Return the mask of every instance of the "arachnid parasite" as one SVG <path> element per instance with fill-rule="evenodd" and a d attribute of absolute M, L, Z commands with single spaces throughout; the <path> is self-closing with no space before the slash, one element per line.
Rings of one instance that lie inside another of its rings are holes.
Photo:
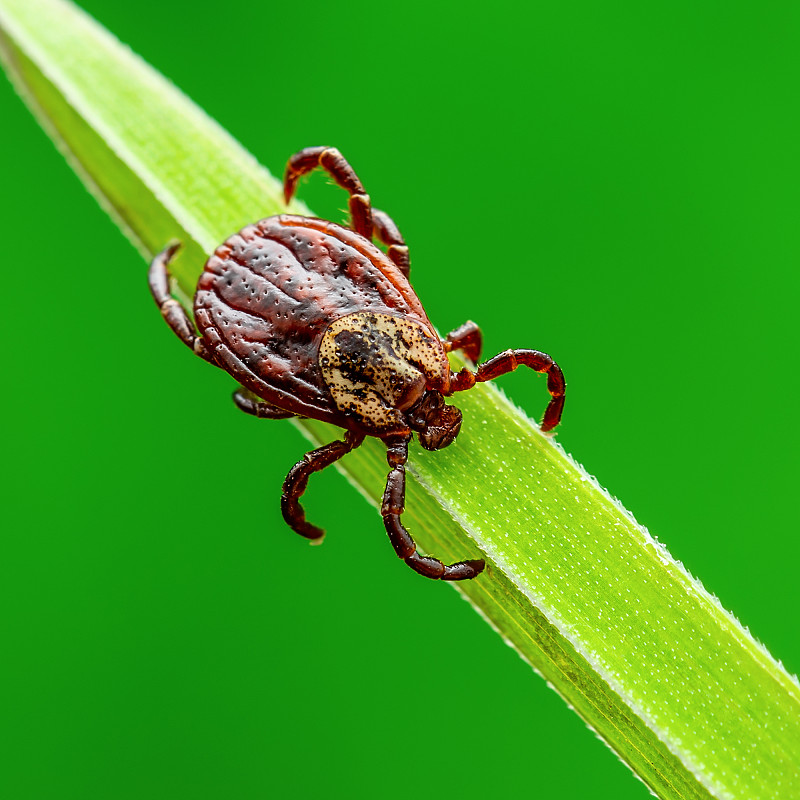
<path fill-rule="evenodd" d="M 238 408 L 261 419 L 314 418 L 345 428 L 345 437 L 308 453 L 290 471 L 283 485 L 281 509 L 291 529 L 311 540 L 320 540 L 325 532 L 307 521 L 300 501 L 311 474 L 325 468 L 362 443 L 366 436 L 379 437 L 386 445 L 389 468 L 381 511 L 388 536 L 398 556 L 419 574 L 434 579 L 459 580 L 475 578 L 484 568 L 484 560 L 470 560 L 446 565 L 436 558 L 419 555 L 414 540 L 402 524 L 409 440 L 415 432 L 423 448 L 436 451 L 454 442 L 463 421 L 460 410 L 443 399 L 523 366 L 545 374 L 551 397 L 540 428 L 548 432 L 560 422 L 566 387 L 561 369 L 548 354 L 526 348 L 506 351 L 472 368 L 451 371 L 446 353 L 460 349 L 473 364 L 479 361 L 482 335 L 477 325 L 469 321 L 440 340 L 409 282 L 409 250 L 396 225 L 387 214 L 373 207 L 356 173 L 336 148 L 308 147 L 289 158 L 284 179 L 285 201 L 289 204 L 301 176 L 320 166 L 349 194 L 350 227 L 319 219 L 285 214 L 262 219 L 228 238 L 208 259 L 193 298 L 196 328 L 181 305 L 170 295 L 168 266 L 179 245 L 172 244 L 153 260 L 149 273 L 150 289 L 168 325 L 195 354 L 229 372 L 241 385 L 233 397 Z M 373 236 L 386 246 L 386 253 L 373 243 Z"/>

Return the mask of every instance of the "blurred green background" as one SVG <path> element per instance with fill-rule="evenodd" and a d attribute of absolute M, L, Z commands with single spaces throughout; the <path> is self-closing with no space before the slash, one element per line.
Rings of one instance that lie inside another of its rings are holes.
<path fill-rule="evenodd" d="M 483 326 L 487 356 L 511 346 L 543 348 L 560 361 L 570 385 L 561 441 L 794 673 L 800 668 L 797 568 L 797 329 L 800 186 L 798 87 L 799 8 L 795 3 L 546 4 L 322 3 L 287 4 L 86 0 L 82 6 L 198 102 L 276 174 L 293 151 L 310 144 L 335 144 L 351 159 L 376 203 L 395 217 L 411 246 L 414 285 L 441 331 L 472 317 Z M 192 357 L 163 324 L 147 292 L 144 262 L 85 190 L 5 81 L 0 87 L 3 191 L 0 196 L 4 261 L 4 445 L 0 692 L 4 797 L 15 798 L 505 797 L 646 798 L 647 791 L 450 587 L 423 580 L 395 560 L 377 515 L 334 471 L 313 478 L 306 507 L 329 532 L 324 547 L 311 548 L 282 524 L 278 503 L 281 481 L 307 445 L 289 423 L 256 421 L 233 409 L 231 378 Z M 345 196 L 318 175 L 299 193 L 318 214 L 337 217 Z M 546 401 L 541 380 L 518 373 L 500 383 L 537 418 Z M 350 575 L 353 560 L 371 567 Z"/>

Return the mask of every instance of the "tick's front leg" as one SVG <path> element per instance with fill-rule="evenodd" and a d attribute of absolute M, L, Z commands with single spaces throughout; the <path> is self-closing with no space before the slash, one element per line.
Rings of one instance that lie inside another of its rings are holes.
<path fill-rule="evenodd" d="M 470 389 L 478 382 L 488 381 L 515 370 L 520 366 L 526 366 L 538 372 L 547 374 L 547 388 L 552 397 L 542 418 L 541 429 L 544 433 L 551 430 L 559 424 L 563 410 L 565 399 L 565 381 L 560 366 L 548 355 L 539 351 L 518 349 L 504 352 L 479 365 L 475 373 L 465 367 L 451 379 L 451 390 L 455 392 Z"/>
<path fill-rule="evenodd" d="M 401 516 L 404 510 L 405 492 L 405 464 L 407 460 L 409 438 L 399 438 L 387 441 L 387 461 L 392 468 L 388 476 L 381 511 L 389 538 L 398 555 L 416 572 L 428 578 L 454 581 L 474 578 L 484 570 L 485 563 L 482 559 L 465 561 L 447 565 L 435 558 L 422 556 L 417 551 L 415 542 L 401 522 Z"/>

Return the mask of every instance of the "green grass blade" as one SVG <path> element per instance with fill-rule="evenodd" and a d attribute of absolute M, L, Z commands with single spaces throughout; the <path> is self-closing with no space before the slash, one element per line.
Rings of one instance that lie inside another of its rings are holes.
<path fill-rule="evenodd" d="M 486 574 L 458 587 L 488 621 L 541 674 L 654 792 L 664 798 L 800 798 L 800 687 L 702 587 L 567 455 L 492 387 L 483 386 L 458 397 L 466 421 L 457 444 L 437 454 L 412 451 L 406 521 L 423 549 L 450 561 L 486 554 Z M 3 61 L 21 94 L 93 192 L 148 257 L 174 237 L 186 244 L 174 268 L 183 300 L 190 297 L 206 254 L 233 231 L 254 220 L 283 210 L 278 182 L 190 100 L 75 7 L 60 0 L 0 0 Z M 372 441 L 346 458 L 341 466 L 353 484 L 375 505 L 388 469 L 379 442 Z M 315 422 L 297 423 L 313 442 L 329 441 L 340 433 Z"/>

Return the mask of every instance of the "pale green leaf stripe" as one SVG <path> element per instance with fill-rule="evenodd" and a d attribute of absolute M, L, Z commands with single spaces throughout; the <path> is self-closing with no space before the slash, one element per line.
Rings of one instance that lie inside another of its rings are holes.
<path fill-rule="evenodd" d="M 452 561 L 485 552 L 489 565 L 485 575 L 459 587 L 485 617 L 600 735 L 653 791 L 663 798 L 800 798 L 800 687 L 697 582 L 579 467 L 491 387 L 481 387 L 458 397 L 466 420 L 457 444 L 436 454 L 413 450 L 406 520 L 422 548 Z M 147 256 L 176 236 L 187 244 L 175 267 L 180 291 L 188 298 L 205 255 L 231 232 L 256 219 L 282 210 L 278 183 L 223 130 L 162 77 L 74 7 L 59 0 L 0 0 L 3 59 L 18 89 L 93 192 Z M 374 504 L 379 498 L 387 469 L 380 445 L 373 441 L 344 460 L 346 475 Z M 328 441 L 340 433 L 317 423 L 299 423 L 305 434 L 316 442 Z M 537 399 L 544 406 L 545 388 L 539 384 Z M 532 770 L 540 768 L 532 752 Z"/>

